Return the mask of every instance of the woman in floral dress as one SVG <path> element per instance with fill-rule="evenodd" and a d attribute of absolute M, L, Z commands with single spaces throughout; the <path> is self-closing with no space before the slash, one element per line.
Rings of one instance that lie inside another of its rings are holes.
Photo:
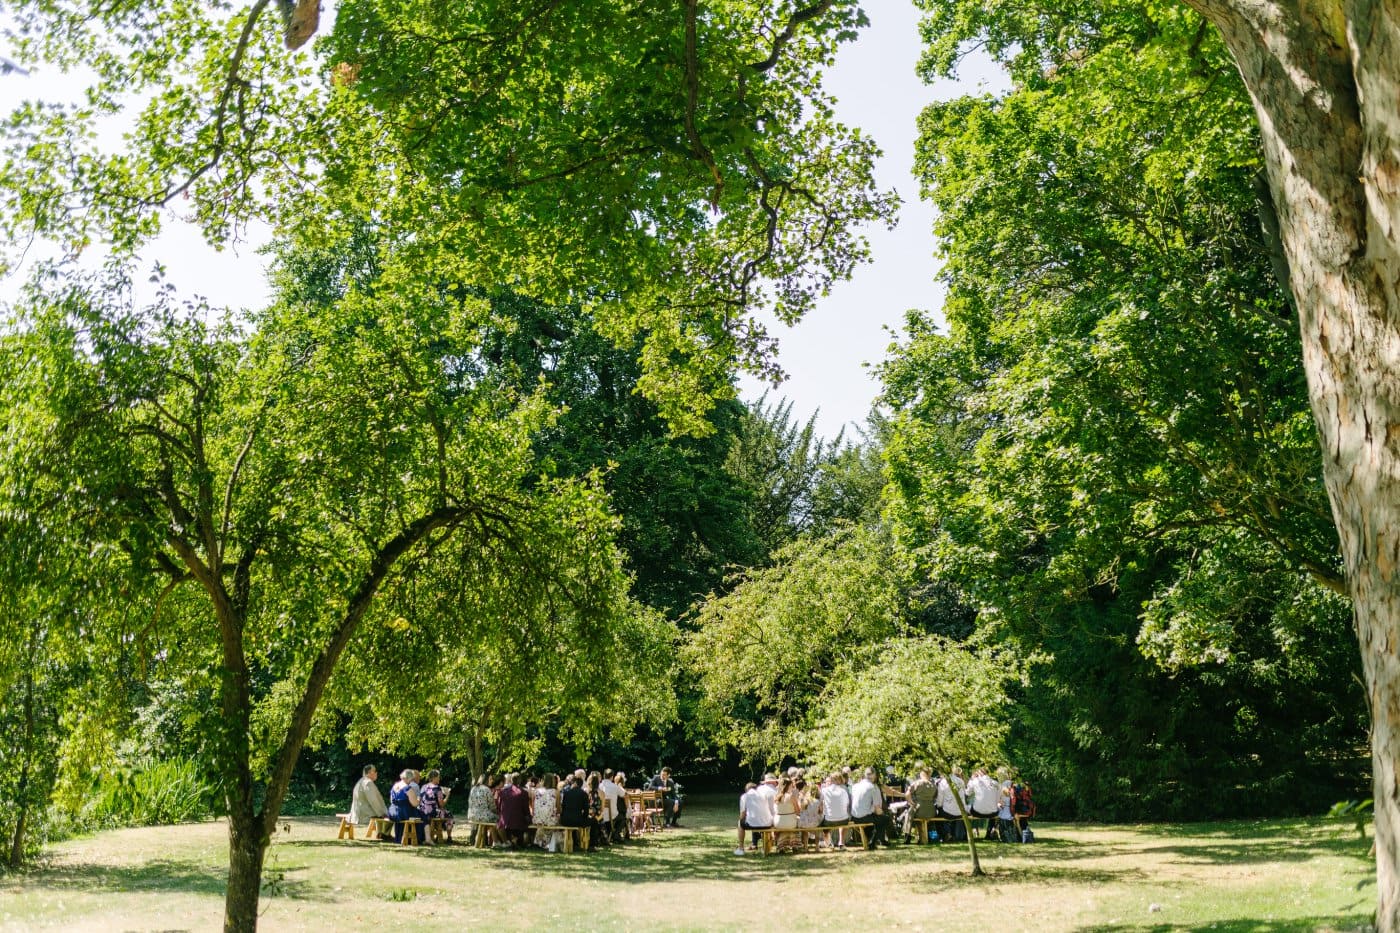
<path fill-rule="evenodd" d="M 556 774 L 548 773 L 543 778 L 540 786 L 535 790 L 533 823 L 537 826 L 550 826 L 559 825 L 559 780 Z M 562 834 L 558 829 L 548 831 L 536 831 L 534 843 L 550 852 L 559 851 Z"/>
<path fill-rule="evenodd" d="M 438 818 L 442 819 L 447 842 L 451 842 L 454 823 L 453 815 L 446 809 L 446 803 L 450 792 L 439 784 L 440 774 L 439 770 L 430 770 L 427 776 L 428 780 L 419 788 L 420 808 L 426 821 Z"/>

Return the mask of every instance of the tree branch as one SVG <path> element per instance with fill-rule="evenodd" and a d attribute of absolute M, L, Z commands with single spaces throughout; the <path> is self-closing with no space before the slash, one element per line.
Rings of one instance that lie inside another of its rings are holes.
<path fill-rule="evenodd" d="M 780 59 L 783 47 L 794 37 L 798 27 L 830 10 L 835 0 L 821 0 L 819 2 L 795 12 L 788 21 L 785 27 L 775 38 L 769 56 L 760 62 L 750 63 L 749 67 L 754 71 L 761 73 L 772 69 Z"/>

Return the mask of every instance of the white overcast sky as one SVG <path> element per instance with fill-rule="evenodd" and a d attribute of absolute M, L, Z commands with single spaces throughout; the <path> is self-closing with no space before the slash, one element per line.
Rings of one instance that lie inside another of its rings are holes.
<path fill-rule="evenodd" d="M 789 378 L 774 389 L 749 376 L 740 381 L 742 397 L 753 400 L 763 393 L 792 400 L 795 415 L 803 419 L 817 413 L 820 433 L 830 437 L 847 424 L 862 424 L 880 387 L 868 365 L 881 361 L 908 308 L 938 309 L 941 303 L 930 208 L 921 201 L 912 171 L 916 115 L 928 102 L 980 91 L 1001 92 L 1008 86 L 1005 73 L 984 58 L 965 62 L 958 81 L 925 86 L 914 72 L 920 49 L 917 10 L 906 0 L 875 0 L 867 5 L 871 22 L 856 43 L 845 46 L 825 84 L 838 101 L 837 118 L 869 133 L 885 151 L 876 171 L 881 188 L 893 188 L 905 199 L 895 230 L 869 229 L 873 261 L 857 270 L 852 281 L 838 284 L 807 318 L 792 328 L 773 322 L 768 326 L 779 341 L 779 361 Z M 168 279 L 184 293 L 201 295 L 217 306 L 248 308 L 262 304 L 268 295 L 256 244 L 265 239 L 265 231 L 250 230 L 251 241 L 217 252 L 205 245 L 195 231 L 178 223 L 168 223 L 164 233 L 143 254 L 166 265 Z M 23 97 L 79 94 L 80 83 L 60 75 L 38 74 L 28 76 L 0 75 L 0 113 L 8 113 Z M 12 298 L 23 270 L 0 284 L 0 299 Z"/>

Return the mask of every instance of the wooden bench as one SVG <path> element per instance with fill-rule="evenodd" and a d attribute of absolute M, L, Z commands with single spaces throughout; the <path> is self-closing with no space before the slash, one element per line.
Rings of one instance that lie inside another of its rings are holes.
<path fill-rule="evenodd" d="M 428 829 L 430 839 L 436 844 L 442 844 L 445 834 L 445 820 L 441 817 L 431 817 Z"/>
<path fill-rule="evenodd" d="M 563 851 L 567 853 L 574 852 L 576 836 L 578 844 L 585 852 L 588 848 L 590 841 L 591 826 L 534 825 L 535 833 L 558 831 L 562 832 L 564 844 Z"/>
<path fill-rule="evenodd" d="M 393 832 L 393 824 L 386 815 L 385 817 L 372 817 L 368 822 L 365 834 L 365 839 L 387 839 L 391 837 Z"/>
<path fill-rule="evenodd" d="M 925 844 L 929 842 L 928 835 L 930 824 L 936 824 L 939 831 L 940 839 L 947 839 L 947 824 L 962 825 L 962 818 L 940 816 L 928 818 L 919 818 L 911 820 L 911 830 L 915 830 L 915 834 L 918 844 Z M 1019 842 L 1019 836 L 1025 816 L 1013 817 L 1013 823 L 1017 837 L 1015 841 Z M 978 824 L 989 818 L 969 814 L 968 819 L 975 833 Z"/>
<path fill-rule="evenodd" d="M 423 840 L 419 832 L 419 828 L 423 821 L 418 818 L 411 818 L 400 821 L 403 827 L 403 832 L 400 841 L 400 846 L 417 846 L 421 845 Z"/>
<path fill-rule="evenodd" d="M 815 851 L 817 837 L 824 832 L 848 831 L 857 833 L 860 837 L 862 847 L 866 846 L 868 841 L 867 831 L 871 828 L 868 824 L 847 822 L 842 824 L 804 828 L 781 829 L 774 827 L 745 830 L 760 835 L 763 854 L 768 855 L 776 848 L 778 836 L 783 835 L 797 834 L 801 836 L 800 842 L 804 851 Z"/>
<path fill-rule="evenodd" d="M 336 816 L 339 820 L 339 825 L 337 839 L 347 839 L 354 840 L 355 824 L 350 822 L 348 813 L 337 813 Z"/>
<path fill-rule="evenodd" d="M 477 848 L 486 849 L 491 847 L 497 824 L 495 822 L 467 821 L 468 832 L 473 841 L 473 845 Z"/>

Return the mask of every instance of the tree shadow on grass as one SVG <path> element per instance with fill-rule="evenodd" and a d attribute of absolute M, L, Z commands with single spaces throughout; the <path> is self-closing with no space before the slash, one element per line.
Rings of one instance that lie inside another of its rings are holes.
<path fill-rule="evenodd" d="M 213 895 L 222 898 L 226 892 L 227 868 L 194 862 L 170 859 L 157 859 L 134 865 L 115 866 L 108 864 L 78 863 L 68 862 L 33 872 L 35 881 L 51 892 L 80 891 L 88 893 L 185 893 Z M 276 888 L 276 896 L 299 900 L 326 900 L 325 896 L 314 893 L 301 881 L 284 877 L 286 873 L 302 870 L 307 866 L 284 865 L 269 866 L 264 874 L 265 880 L 272 869 L 284 873 Z"/>
<path fill-rule="evenodd" d="M 1245 918 L 1224 919 L 1208 923 L 1117 923 L 1087 926 L 1076 928 L 1076 933 L 1159 933 L 1179 933 L 1183 931 L 1210 930 L 1219 933 L 1358 933 L 1372 929 L 1368 915 L 1354 914 L 1346 916 L 1322 916 L 1276 920 Z"/>
<path fill-rule="evenodd" d="M 1169 853 L 1176 861 L 1189 864 L 1233 864 L 1306 862 L 1322 857 L 1339 857 L 1355 859 L 1359 864 L 1369 862 L 1368 853 L 1369 843 L 1360 843 L 1355 839 L 1314 837 L 1289 839 L 1275 838 L 1265 841 L 1209 842 L 1200 844 L 1162 845 L 1149 845 L 1140 850 L 1145 853 Z"/>
<path fill-rule="evenodd" d="M 1080 868 L 1056 865 L 1023 865 L 1015 868 L 984 868 L 985 875 L 975 878 L 969 870 L 948 870 L 932 872 L 910 872 L 900 878 L 900 882 L 915 891 L 934 893 L 956 887 L 1018 886 L 1028 884 L 1075 885 L 1143 882 L 1150 877 L 1139 868 L 1108 869 L 1102 868 Z"/>

